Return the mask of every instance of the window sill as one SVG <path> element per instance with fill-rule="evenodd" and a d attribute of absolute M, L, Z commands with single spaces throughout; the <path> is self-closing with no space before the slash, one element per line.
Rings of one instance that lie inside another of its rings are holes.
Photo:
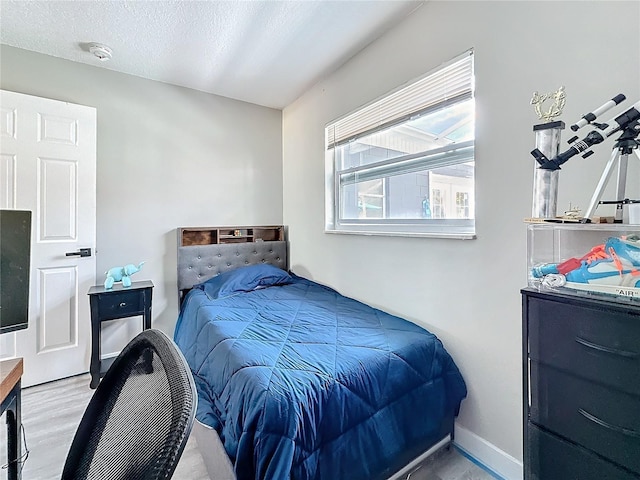
<path fill-rule="evenodd" d="M 372 236 L 401 237 L 435 238 L 461 240 L 472 240 L 477 238 L 475 233 L 456 233 L 434 232 L 386 232 L 376 231 L 354 230 L 333 230 L 325 229 L 323 233 L 332 234 L 359 235 Z"/>

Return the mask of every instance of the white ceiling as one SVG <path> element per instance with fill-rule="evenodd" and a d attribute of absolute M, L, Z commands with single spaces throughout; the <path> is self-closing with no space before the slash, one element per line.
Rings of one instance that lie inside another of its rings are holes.
<path fill-rule="evenodd" d="M 339 66 L 420 5 L 424 0 L 345 0 L 341 1 L 315 0 L 281 1 L 265 0 L 243 1 L 158 1 L 104 0 L 79 1 L 37 0 L 0 0 L 0 43 L 62 58 L 279 109 L 289 104 L 316 82 Z M 90 41 L 108 45 L 113 51 L 113 59 L 103 62 L 87 51 Z"/>

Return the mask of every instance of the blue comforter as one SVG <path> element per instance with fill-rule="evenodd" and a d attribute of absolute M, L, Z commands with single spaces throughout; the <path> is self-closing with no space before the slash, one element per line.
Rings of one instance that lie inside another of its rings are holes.
<path fill-rule="evenodd" d="M 175 340 L 187 359 L 196 381 L 199 397 L 197 419 L 215 428 L 235 468 L 237 479 L 307 479 L 348 480 L 380 478 L 407 461 L 406 454 L 436 436 L 443 418 L 457 415 L 461 400 L 466 396 L 466 387 L 457 367 L 438 339 L 432 334 L 414 324 L 343 296 L 332 289 L 293 275 L 291 283 L 245 292 L 234 292 L 218 298 L 205 288 L 192 290 L 187 296 L 176 326 Z"/>

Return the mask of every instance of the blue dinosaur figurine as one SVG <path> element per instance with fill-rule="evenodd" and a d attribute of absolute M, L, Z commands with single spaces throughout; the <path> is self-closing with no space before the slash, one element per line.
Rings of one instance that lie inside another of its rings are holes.
<path fill-rule="evenodd" d="M 145 262 L 141 262 L 136 266 L 132 264 L 128 264 L 123 267 L 114 267 L 105 272 L 107 277 L 104 283 L 105 289 L 111 289 L 115 282 L 122 282 L 123 287 L 131 287 L 131 281 L 130 276 L 137 272 L 141 270 L 142 267 Z"/>

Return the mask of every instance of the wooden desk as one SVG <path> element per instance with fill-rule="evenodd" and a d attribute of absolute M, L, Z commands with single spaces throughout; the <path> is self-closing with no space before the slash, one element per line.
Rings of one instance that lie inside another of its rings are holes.
<path fill-rule="evenodd" d="M 21 377 L 23 373 L 23 359 L 21 358 L 0 361 L 0 415 L 6 411 L 6 419 L 8 434 L 7 442 L 8 456 L 8 480 L 19 480 L 21 477 L 20 458 L 21 460 L 21 444 L 20 440 L 21 422 Z"/>

